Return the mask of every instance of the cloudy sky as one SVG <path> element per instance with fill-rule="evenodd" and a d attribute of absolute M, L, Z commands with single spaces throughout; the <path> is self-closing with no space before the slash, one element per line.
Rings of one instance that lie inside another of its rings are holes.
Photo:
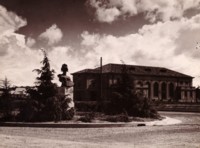
<path fill-rule="evenodd" d="M 0 0 L 0 80 L 6 77 L 11 81 L 13 85 L 33 85 L 36 75 L 32 70 L 41 67 L 40 61 L 43 57 L 40 49 L 43 48 L 47 50 L 51 66 L 56 71 L 56 75 L 60 72 L 60 68 L 63 63 L 68 64 L 70 73 L 78 71 L 85 68 L 94 68 L 99 66 L 99 58 L 103 56 L 103 64 L 112 63 L 121 63 L 122 60 L 127 64 L 154 66 L 161 66 L 190 75 L 194 77 L 194 86 L 200 85 L 200 42 L 200 13 L 200 0 Z"/>

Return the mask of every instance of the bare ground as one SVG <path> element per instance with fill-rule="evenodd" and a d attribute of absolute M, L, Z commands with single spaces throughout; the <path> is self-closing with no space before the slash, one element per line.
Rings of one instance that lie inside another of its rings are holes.
<path fill-rule="evenodd" d="M 90 148 L 95 147 L 102 148 L 109 147 L 107 148 L 118 147 L 129 148 L 140 147 L 144 148 L 148 147 L 159 147 L 169 148 L 173 147 L 200 148 L 200 113 L 175 113 L 163 112 L 160 114 L 166 115 L 173 118 L 179 119 L 183 121 L 181 124 L 164 126 L 156 126 L 134 127 L 128 127 L 106 128 L 47 128 L 9 127 L 0 127 L 0 147 L 6 148 L 37 147 L 51 147 L 49 148 L 58 147 L 77 148 L 81 147 L 86 148 Z"/>

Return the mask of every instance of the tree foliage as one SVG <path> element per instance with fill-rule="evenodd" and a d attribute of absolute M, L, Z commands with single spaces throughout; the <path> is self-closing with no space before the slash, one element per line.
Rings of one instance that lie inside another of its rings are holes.
<path fill-rule="evenodd" d="M 52 69 L 50 67 L 49 58 L 48 60 L 47 53 L 44 51 L 46 50 L 42 50 L 44 57 L 40 64 L 44 65 L 39 69 L 32 70 L 38 73 L 38 77 L 36 77 L 37 93 L 39 94 L 35 96 L 39 99 L 40 99 L 39 101 L 43 103 L 49 98 L 56 95 L 57 91 L 57 87 L 56 84 L 52 83 L 53 78 L 54 80 L 54 75 L 55 71 Z M 35 93 L 34 91 L 33 93 Z"/>
<path fill-rule="evenodd" d="M 1 82 L 0 84 L 0 88 L 2 91 L 2 93 L 0 99 L 0 111 L 3 115 L 3 118 L 5 118 L 5 121 L 6 119 L 11 117 L 11 113 L 12 109 L 11 104 L 11 93 L 10 95 L 11 87 L 11 83 L 7 78 L 6 76 L 5 79 L 0 81 Z"/>
<path fill-rule="evenodd" d="M 11 87 L 11 83 L 7 78 L 6 76 L 4 80 L 0 80 L 1 84 L 0 85 L 0 89 L 1 89 L 3 93 L 2 92 L 2 97 L 9 97 L 10 95 Z"/>
<path fill-rule="evenodd" d="M 52 84 L 52 80 L 54 79 L 54 75 L 55 71 L 52 69 L 51 71 L 49 60 L 47 56 L 47 52 L 46 54 L 45 50 L 42 49 L 42 50 L 44 57 L 42 61 L 41 60 L 41 64 L 44 65 L 40 68 L 42 69 L 36 69 L 32 70 L 37 72 L 39 76 L 35 79 L 37 79 L 37 82 L 36 83 L 40 85 L 48 85 Z"/>
<path fill-rule="evenodd" d="M 113 114 L 117 114 L 126 113 L 131 116 L 147 117 L 151 117 L 155 118 L 158 117 L 157 111 L 151 106 L 151 103 L 149 99 L 145 97 L 144 96 L 142 93 L 137 93 L 135 90 L 134 86 L 133 79 L 130 75 L 128 71 L 129 70 L 127 66 L 124 64 L 122 67 L 121 78 L 117 84 L 113 85 L 113 91 L 110 104 L 109 107 L 110 108 L 109 113 Z"/>
<path fill-rule="evenodd" d="M 58 121 L 62 119 L 68 119 L 68 113 L 66 116 L 66 111 L 68 107 L 66 102 L 67 100 L 63 97 L 65 96 L 59 96 L 57 92 L 57 85 L 52 82 L 53 78 L 54 80 L 54 75 L 55 71 L 54 70 L 50 68 L 50 65 L 48 57 L 45 51 L 43 50 L 42 50 L 44 57 L 42 61 L 41 60 L 42 67 L 39 69 L 34 69 L 33 71 L 38 73 L 38 77 L 36 79 L 36 88 L 34 89 L 30 89 L 26 92 L 28 92 L 30 96 L 30 98 L 27 103 L 22 108 L 21 114 L 20 116 L 21 120 L 28 121 L 50 121 L 55 120 L 53 121 Z"/>
<path fill-rule="evenodd" d="M 23 105 L 21 110 L 20 117 L 19 115 L 20 120 L 29 121 L 41 121 L 56 120 L 58 114 L 55 118 L 55 112 L 57 112 L 56 108 L 60 105 L 56 102 L 59 102 L 57 96 L 57 85 L 52 82 L 54 78 L 54 71 L 50 66 L 49 59 L 45 50 L 42 50 L 44 58 L 41 62 L 42 66 L 40 69 L 35 69 L 32 71 L 37 72 L 38 76 L 36 78 L 36 88 L 31 88 L 27 90 L 28 95 L 29 93 L 30 98 L 24 106 Z"/>

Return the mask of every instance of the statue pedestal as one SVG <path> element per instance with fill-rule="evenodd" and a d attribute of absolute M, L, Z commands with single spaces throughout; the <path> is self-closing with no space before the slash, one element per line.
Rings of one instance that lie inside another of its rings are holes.
<path fill-rule="evenodd" d="M 66 110 L 68 110 L 74 107 L 73 94 L 73 87 L 68 88 L 64 87 L 58 87 L 58 95 L 61 96 L 65 96 L 65 99 L 68 99 L 68 104 L 69 108 Z"/>
<path fill-rule="evenodd" d="M 59 98 L 61 103 L 62 103 L 61 105 L 63 109 L 62 114 L 63 119 L 72 119 L 75 113 L 73 97 L 73 87 L 74 83 L 71 81 L 70 77 L 66 75 L 68 71 L 68 69 L 67 64 L 63 64 L 61 68 L 62 74 L 58 74 L 59 81 L 62 83 L 62 87 L 58 87 L 58 98 Z"/>
<path fill-rule="evenodd" d="M 74 84 L 72 81 L 66 81 L 66 87 L 72 87 Z"/>
<path fill-rule="evenodd" d="M 70 92 L 70 88 L 66 89 L 68 88 L 62 87 L 58 87 L 58 95 L 65 96 L 71 94 L 73 92 Z"/>

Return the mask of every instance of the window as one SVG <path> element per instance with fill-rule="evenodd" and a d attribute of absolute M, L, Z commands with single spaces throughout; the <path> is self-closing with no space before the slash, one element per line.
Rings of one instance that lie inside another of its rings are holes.
<path fill-rule="evenodd" d="M 135 70 L 135 67 L 132 67 L 130 68 L 129 69 L 130 72 L 135 72 L 136 68 Z"/>
<path fill-rule="evenodd" d="M 87 82 L 87 89 L 94 89 L 96 87 L 96 83 L 94 79 L 88 79 Z"/>
<path fill-rule="evenodd" d="M 165 69 L 160 69 L 160 72 L 164 73 L 168 71 Z"/>
<path fill-rule="evenodd" d="M 138 87 L 142 87 L 143 85 L 144 84 L 140 81 L 137 82 Z"/>
<path fill-rule="evenodd" d="M 170 83 L 169 86 L 169 95 L 172 99 L 174 96 L 174 87 L 173 83 Z"/>
<path fill-rule="evenodd" d="M 163 82 L 161 86 L 161 91 L 162 89 L 161 93 L 162 95 L 162 99 L 166 99 L 166 94 L 167 96 L 166 90 L 167 86 L 166 83 Z"/>
<path fill-rule="evenodd" d="M 150 72 L 151 72 L 151 69 L 150 68 L 146 68 L 145 71 Z"/>
<path fill-rule="evenodd" d="M 190 97 L 193 97 L 193 91 L 190 91 Z"/>
<path fill-rule="evenodd" d="M 109 79 L 109 86 L 111 86 L 117 84 L 117 79 Z"/>
<path fill-rule="evenodd" d="M 183 92 L 185 93 L 185 97 L 187 98 L 187 91 Z"/>
<path fill-rule="evenodd" d="M 158 84 L 159 83 L 155 82 L 153 87 L 154 89 L 154 97 L 158 97 Z"/>

